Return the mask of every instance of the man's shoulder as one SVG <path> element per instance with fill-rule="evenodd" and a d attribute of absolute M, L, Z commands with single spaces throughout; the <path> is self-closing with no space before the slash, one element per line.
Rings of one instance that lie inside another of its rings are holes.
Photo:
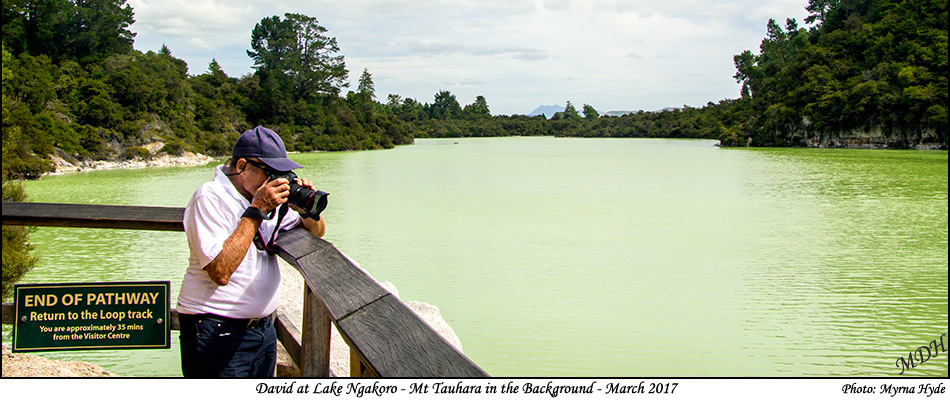
<path fill-rule="evenodd" d="M 217 174 L 214 179 L 204 182 L 196 191 L 196 195 L 210 195 L 218 197 L 232 197 L 236 195 L 234 187 L 230 180 Z"/>
<path fill-rule="evenodd" d="M 198 202 L 209 203 L 217 206 L 224 205 L 230 205 L 239 201 L 229 192 L 228 188 L 224 187 L 222 183 L 216 180 L 212 180 L 204 183 L 195 191 L 189 203 L 189 208 Z"/>
<path fill-rule="evenodd" d="M 231 221 L 239 218 L 244 209 L 238 200 L 222 188 L 220 184 L 212 181 L 204 183 L 196 190 L 185 209 L 184 219 L 187 225 L 188 221 L 216 221 L 220 222 Z"/>
<path fill-rule="evenodd" d="M 192 197 L 192 202 L 198 199 L 216 199 L 221 197 L 224 193 L 219 183 L 213 181 L 209 181 L 202 184 L 194 193 Z"/>

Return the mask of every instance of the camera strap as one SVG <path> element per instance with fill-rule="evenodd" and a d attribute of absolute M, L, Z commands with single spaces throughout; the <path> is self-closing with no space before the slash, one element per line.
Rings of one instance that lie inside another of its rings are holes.
<path fill-rule="evenodd" d="M 281 222 L 288 210 L 288 204 L 285 203 L 279 207 L 277 211 L 277 216 L 276 225 L 273 231 L 269 242 L 265 243 L 259 230 L 256 231 L 253 240 L 256 248 L 260 251 L 265 251 L 270 255 L 276 255 L 276 249 L 274 249 L 274 245 Z"/>

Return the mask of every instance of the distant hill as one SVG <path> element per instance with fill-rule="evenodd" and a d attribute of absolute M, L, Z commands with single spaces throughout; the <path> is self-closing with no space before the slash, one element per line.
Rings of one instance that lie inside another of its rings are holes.
<path fill-rule="evenodd" d="M 681 107 L 667 107 L 651 111 L 642 110 L 630 111 L 609 111 L 601 114 L 601 116 L 607 116 L 618 117 L 629 114 L 636 114 L 640 112 L 661 113 L 667 111 L 672 111 L 682 109 Z"/>
<path fill-rule="evenodd" d="M 544 114 L 549 119 L 553 117 L 555 113 L 562 112 L 565 110 L 564 106 L 554 105 L 540 105 L 532 112 L 526 115 L 530 117 Z M 622 110 L 616 110 L 604 112 L 597 111 L 602 116 L 607 116 L 618 117 L 629 114 L 635 114 L 644 110 L 639 110 L 634 111 Z M 678 107 L 668 107 L 657 110 L 651 111 L 650 112 L 659 113 L 679 109 Z"/>
<path fill-rule="evenodd" d="M 602 113 L 601 116 L 611 116 L 616 117 L 623 116 L 623 115 L 636 113 L 639 111 L 607 111 L 609 112 Z"/>
<path fill-rule="evenodd" d="M 535 110 L 528 114 L 529 117 L 540 115 L 545 115 L 549 119 L 553 117 L 555 113 L 562 112 L 565 110 L 564 106 L 556 105 L 539 105 Z"/>

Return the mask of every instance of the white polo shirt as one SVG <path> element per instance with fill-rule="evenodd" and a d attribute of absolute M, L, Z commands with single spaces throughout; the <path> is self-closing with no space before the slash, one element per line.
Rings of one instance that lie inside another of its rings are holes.
<path fill-rule="evenodd" d="M 189 265 L 183 280 L 178 299 L 178 313 L 197 314 L 209 313 L 232 318 L 259 318 L 269 315 L 275 311 L 278 305 L 281 279 L 276 257 L 258 250 L 252 242 L 244 258 L 225 286 L 219 286 L 213 282 L 204 269 L 221 251 L 224 242 L 237 227 L 245 210 L 250 206 L 250 202 L 239 193 L 225 174 L 225 166 L 219 166 L 215 171 L 214 179 L 202 185 L 195 193 L 186 207 L 183 222 L 190 250 Z M 276 217 L 262 221 L 259 231 L 264 241 L 269 241 L 277 223 Z M 299 213 L 289 209 L 281 223 L 281 230 L 291 229 L 300 222 Z"/>

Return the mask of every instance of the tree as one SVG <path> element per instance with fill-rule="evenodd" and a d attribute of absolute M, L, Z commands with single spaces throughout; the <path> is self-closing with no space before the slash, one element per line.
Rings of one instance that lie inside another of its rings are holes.
<path fill-rule="evenodd" d="M 580 116 L 578 112 L 571 102 L 572 101 L 567 101 L 565 106 L 565 110 L 561 113 L 563 118 L 572 119 L 580 119 Z"/>
<path fill-rule="evenodd" d="M 808 31 L 799 27 L 795 19 L 788 19 L 784 30 L 773 20 L 768 21 L 766 38 L 762 41 L 758 56 L 747 51 L 735 56 L 736 80 L 742 84 L 742 97 L 749 98 L 752 111 L 740 132 L 747 135 L 747 140 L 728 140 L 766 146 L 836 145 L 855 142 L 898 148 L 911 147 L 926 143 L 946 147 L 947 117 L 947 3 L 922 0 L 810 0 L 807 9 L 811 14 L 805 21 L 819 24 Z"/>
<path fill-rule="evenodd" d="M 29 227 L 11 226 L 3 225 L 2 230 L 2 298 L 7 298 L 13 291 L 13 285 L 35 266 L 37 259 L 29 254 L 34 248 L 29 243 L 29 235 L 34 228 Z M 3 181 L 2 186 L 2 201 L 26 201 L 26 195 L 23 189 L 19 184 Z"/>
<path fill-rule="evenodd" d="M 375 89 L 371 74 L 369 73 L 367 69 L 364 69 L 359 80 L 357 92 L 359 94 L 366 96 L 370 99 L 375 100 L 376 96 L 375 93 Z"/>
<path fill-rule="evenodd" d="M 809 2 L 805 9 L 811 13 L 808 17 L 805 18 L 805 22 L 810 24 L 816 22 L 823 23 L 826 19 L 827 15 L 837 1 L 838 0 L 809 0 Z"/>
<path fill-rule="evenodd" d="M 102 60 L 112 54 L 131 51 L 135 34 L 128 29 L 134 22 L 132 10 L 123 0 L 13 0 L 3 2 L 3 19 L 4 41 L 12 46 L 15 56 L 25 51 L 35 56 L 45 54 L 56 62 L 62 59 L 73 59 L 84 63 Z"/>
<path fill-rule="evenodd" d="M 394 114 L 398 114 L 402 105 L 403 100 L 401 96 L 397 94 L 389 94 L 387 97 L 387 101 L 386 106 L 389 111 Z"/>
<path fill-rule="evenodd" d="M 3 48 L 14 56 L 27 51 L 26 36 L 28 21 L 26 18 L 26 5 L 24 1 L 17 1 L 3 0 L 0 10 L 0 21 L 2 21 L 2 26 Z"/>
<path fill-rule="evenodd" d="M 755 93 L 752 85 L 759 82 L 757 79 L 759 74 L 756 65 L 756 57 L 750 50 L 745 50 L 740 54 L 733 57 L 735 67 L 737 71 L 733 78 L 741 85 L 740 94 L 743 97 L 753 97 Z"/>
<path fill-rule="evenodd" d="M 252 30 L 251 49 L 246 53 L 254 62 L 255 74 L 259 80 L 259 89 L 252 100 L 259 105 L 249 117 L 257 123 L 272 123 L 300 121 L 312 121 L 316 117 L 305 104 L 314 104 L 320 97 L 338 95 L 341 89 L 346 86 L 345 80 L 348 75 L 342 55 L 338 55 L 339 49 L 335 38 L 326 36 L 327 29 L 319 25 L 315 18 L 299 14 L 286 13 L 283 20 L 278 15 L 262 19 Z"/>
<path fill-rule="evenodd" d="M 336 54 L 340 51 L 336 39 L 325 35 L 327 29 L 319 25 L 315 18 L 299 14 L 287 13 L 282 21 L 278 15 L 263 19 L 252 29 L 251 44 L 252 49 L 246 52 L 253 60 L 256 71 L 264 78 L 282 81 L 281 89 L 292 91 L 293 98 L 310 99 L 327 94 L 338 94 L 345 83 L 348 72 L 345 67 L 344 57 Z"/>
<path fill-rule="evenodd" d="M 432 119 L 450 119 L 455 117 L 461 113 L 461 108 L 456 98 L 450 91 L 442 90 L 435 95 L 434 102 L 433 104 L 429 106 L 429 113 Z"/>
<path fill-rule="evenodd" d="M 95 61 L 104 59 L 113 54 L 123 54 L 132 50 L 135 34 L 128 29 L 134 22 L 133 11 L 129 5 L 124 5 L 127 0 L 72 0 L 75 5 L 74 11 L 69 17 L 65 44 L 67 56 L 84 61 Z"/>
<path fill-rule="evenodd" d="M 35 55 L 45 54 L 49 56 L 55 56 L 62 52 L 55 47 L 62 44 L 64 26 L 70 4 L 65 0 L 33 0 L 3 1 L 3 26 L 4 44 L 10 45 L 14 56 L 24 53 Z"/>
<path fill-rule="evenodd" d="M 30 146 L 32 141 L 42 141 L 42 139 L 24 137 L 18 122 L 35 123 L 29 105 L 24 103 L 23 86 L 18 72 L 21 63 L 13 57 L 11 53 L 7 51 L 6 45 L 2 45 L 2 97 L 2 130 L 2 176 L 3 182 L 8 179 L 37 178 L 50 169 L 50 163 L 40 157 L 34 156 Z M 33 59 L 30 55 L 23 54 L 21 58 Z"/>
<path fill-rule="evenodd" d="M 583 108 L 584 118 L 588 120 L 596 120 L 599 116 L 599 114 L 596 109 L 592 106 L 588 104 L 584 104 Z"/>
<path fill-rule="evenodd" d="M 474 116 L 489 117 L 491 116 L 489 107 L 486 100 L 484 96 L 479 95 L 473 104 L 468 105 L 467 104 L 463 110 L 463 113 L 468 116 Z"/>

